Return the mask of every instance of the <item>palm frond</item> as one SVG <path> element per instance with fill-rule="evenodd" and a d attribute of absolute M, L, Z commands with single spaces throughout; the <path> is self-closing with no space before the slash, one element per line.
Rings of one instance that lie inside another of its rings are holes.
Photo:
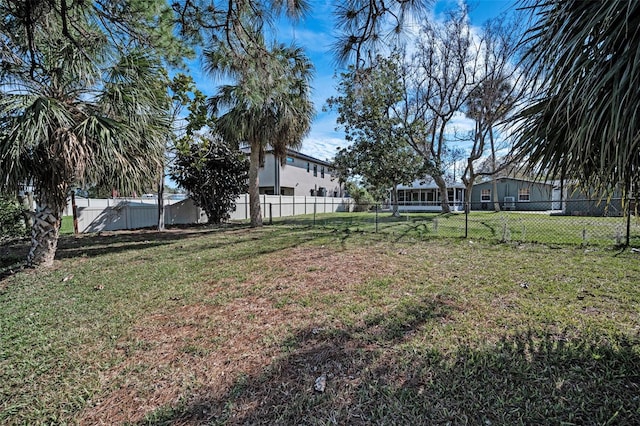
<path fill-rule="evenodd" d="M 531 28 L 528 40 L 531 44 L 529 54 L 532 64 L 532 74 L 543 78 L 543 82 L 538 101 L 520 114 L 520 140 L 516 147 L 520 155 L 528 158 L 532 165 L 545 175 L 556 176 L 562 175 L 609 188 L 619 184 L 626 187 L 640 176 L 640 124 L 638 120 L 640 71 L 640 2 L 586 2 L 574 0 L 539 2 L 533 4 L 539 15 L 539 24 Z"/>

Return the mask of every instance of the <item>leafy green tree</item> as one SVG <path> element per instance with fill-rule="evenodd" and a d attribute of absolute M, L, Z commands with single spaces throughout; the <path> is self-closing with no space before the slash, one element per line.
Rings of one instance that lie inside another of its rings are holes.
<path fill-rule="evenodd" d="M 609 190 L 619 186 L 628 190 L 632 183 L 640 181 L 640 123 L 638 111 L 640 103 L 640 69 L 639 65 L 640 44 L 640 2 L 614 1 L 542 0 L 527 2 L 534 14 L 534 22 L 527 35 L 529 49 L 527 54 L 533 81 L 537 82 L 537 100 L 519 114 L 518 140 L 515 151 L 521 157 L 528 159 L 530 168 L 548 177 L 572 178 L 587 185 L 593 185 Z"/>
<path fill-rule="evenodd" d="M 177 145 L 176 155 L 170 171 L 170 176 L 182 187 L 189 191 L 194 202 L 206 211 L 209 224 L 217 224 L 227 220 L 230 216 L 230 211 L 235 208 L 235 203 L 239 195 L 246 192 L 249 166 L 249 162 L 245 155 L 234 147 L 231 147 L 215 134 L 210 134 L 205 137 L 198 135 L 186 136 L 179 141 Z"/>
<path fill-rule="evenodd" d="M 162 158 L 164 144 L 168 130 L 166 80 L 157 52 L 147 49 L 137 40 L 144 35 L 154 38 L 155 30 L 148 20 L 127 26 L 126 13 L 116 9 L 111 16 L 101 2 L 72 2 L 70 7 L 59 9 L 59 3 L 44 0 L 32 2 L 0 2 L 0 54 L 3 59 L 0 76 L 3 83 L 0 87 L 0 189 L 13 190 L 25 182 L 32 182 L 38 205 L 32 229 L 32 245 L 26 262 L 31 265 L 52 266 L 56 250 L 61 216 L 71 187 L 78 184 L 102 184 L 107 181 L 124 191 L 135 190 L 155 176 Z M 121 26 L 106 27 L 110 18 Z M 110 4 L 124 7 L 128 2 L 117 1 Z M 144 24 L 149 24 L 149 31 L 143 33 Z"/>
<path fill-rule="evenodd" d="M 173 158 L 176 154 L 176 145 L 178 140 L 193 135 L 197 131 L 210 124 L 206 103 L 206 97 L 196 86 L 192 77 L 183 73 L 178 73 L 171 80 L 169 84 L 170 100 L 170 120 L 172 124 L 172 131 L 167 133 L 164 162 L 160 167 L 158 172 L 157 193 L 158 220 L 157 227 L 159 231 L 165 230 L 164 214 L 165 170 L 172 165 Z M 188 113 L 184 115 L 186 109 Z"/>
<path fill-rule="evenodd" d="M 347 181 L 345 185 L 345 189 L 349 195 L 353 200 L 355 204 L 354 211 L 367 211 L 371 209 L 375 205 L 376 201 L 375 199 L 364 186 L 353 181 Z"/>
<path fill-rule="evenodd" d="M 213 114 L 222 113 L 216 120 L 216 126 L 225 140 L 238 144 L 245 143 L 250 147 L 249 189 L 251 226 L 262 226 L 259 193 L 258 168 L 262 164 L 267 147 L 283 162 L 286 158 L 286 151 L 290 148 L 296 149 L 300 147 L 304 136 L 308 133 L 314 113 L 313 105 L 310 99 L 310 81 L 313 71 L 312 64 L 299 47 L 276 44 L 267 49 L 263 39 L 256 36 L 252 40 L 258 40 L 246 45 L 243 51 L 234 50 L 222 42 L 205 52 L 205 67 L 208 73 L 214 76 L 226 76 L 234 78 L 236 84 L 220 86 L 216 95 L 209 99 Z"/>
<path fill-rule="evenodd" d="M 330 98 L 327 102 L 329 106 L 338 109 L 338 123 L 344 126 L 347 141 L 352 142 L 350 146 L 339 151 L 335 161 L 339 173 L 348 177 L 356 175 L 361 177 L 374 189 L 386 191 L 392 187 L 393 215 L 398 215 L 397 188 L 398 184 L 408 184 L 420 177 L 424 177 L 426 170 L 424 161 L 409 145 L 407 139 L 408 133 L 396 108 L 403 98 L 402 84 L 399 79 L 399 54 L 388 58 L 378 56 L 371 66 L 364 68 L 350 67 L 349 72 L 343 73 L 338 88 L 339 96 Z"/>
<path fill-rule="evenodd" d="M 23 209 L 15 198 L 6 195 L 0 194 L 0 242 L 4 240 L 19 237 L 23 237 L 27 235 L 27 230 L 25 226 L 23 215 Z"/>

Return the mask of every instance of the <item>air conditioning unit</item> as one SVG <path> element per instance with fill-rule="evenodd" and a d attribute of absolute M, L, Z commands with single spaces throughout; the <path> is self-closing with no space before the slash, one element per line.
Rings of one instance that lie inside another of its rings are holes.
<path fill-rule="evenodd" d="M 505 198 L 504 196 L 503 207 L 506 210 L 515 210 L 515 197 L 511 196 L 506 196 Z"/>

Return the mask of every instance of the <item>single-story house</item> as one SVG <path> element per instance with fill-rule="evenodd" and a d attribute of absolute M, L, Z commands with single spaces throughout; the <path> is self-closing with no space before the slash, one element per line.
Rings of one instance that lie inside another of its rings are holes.
<path fill-rule="evenodd" d="M 499 202 L 501 210 L 528 211 L 542 211 L 557 210 L 561 209 L 560 202 L 560 192 L 555 187 L 552 182 L 546 182 L 506 177 L 498 177 L 495 189 L 493 180 L 489 180 L 474 184 L 472 189 L 471 200 L 471 210 L 493 210 L 493 205 L 497 190 L 497 201 Z"/>
<path fill-rule="evenodd" d="M 442 195 L 440 190 L 436 183 L 430 178 L 417 180 L 408 185 L 398 185 L 398 204 L 400 212 L 438 212 L 442 211 Z M 465 187 L 462 183 L 455 183 L 447 182 L 447 188 L 450 211 L 464 211 Z"/>

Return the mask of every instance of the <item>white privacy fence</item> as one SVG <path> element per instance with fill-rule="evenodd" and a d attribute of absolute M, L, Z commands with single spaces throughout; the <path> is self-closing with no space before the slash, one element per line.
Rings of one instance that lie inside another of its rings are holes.
<path fill-rule="evenodd" d="M 76 205 L 78 229 L 80 233 L 134 229 L 153 227 L 157 225 L 158 208 L 156 199 L 82 199 L 76 198 Z M 262 218 L 267 221 L 273 218 L 344 211 L 352 211 L 353 203 L 350 198 L 260 195 Z M 197 207 L 191 199 L 180 201 L 164 200 L 164 220 L 166 225 L 176 225 L 206 223 L 207 217 L 203 210 Z M 235 211 L 231 212 L 231 220 L 244 220 L 249 218 L 249 194 L 243 194 L 237 199 Z M 72 212 L 71 206 L 67 211 Z"/>

